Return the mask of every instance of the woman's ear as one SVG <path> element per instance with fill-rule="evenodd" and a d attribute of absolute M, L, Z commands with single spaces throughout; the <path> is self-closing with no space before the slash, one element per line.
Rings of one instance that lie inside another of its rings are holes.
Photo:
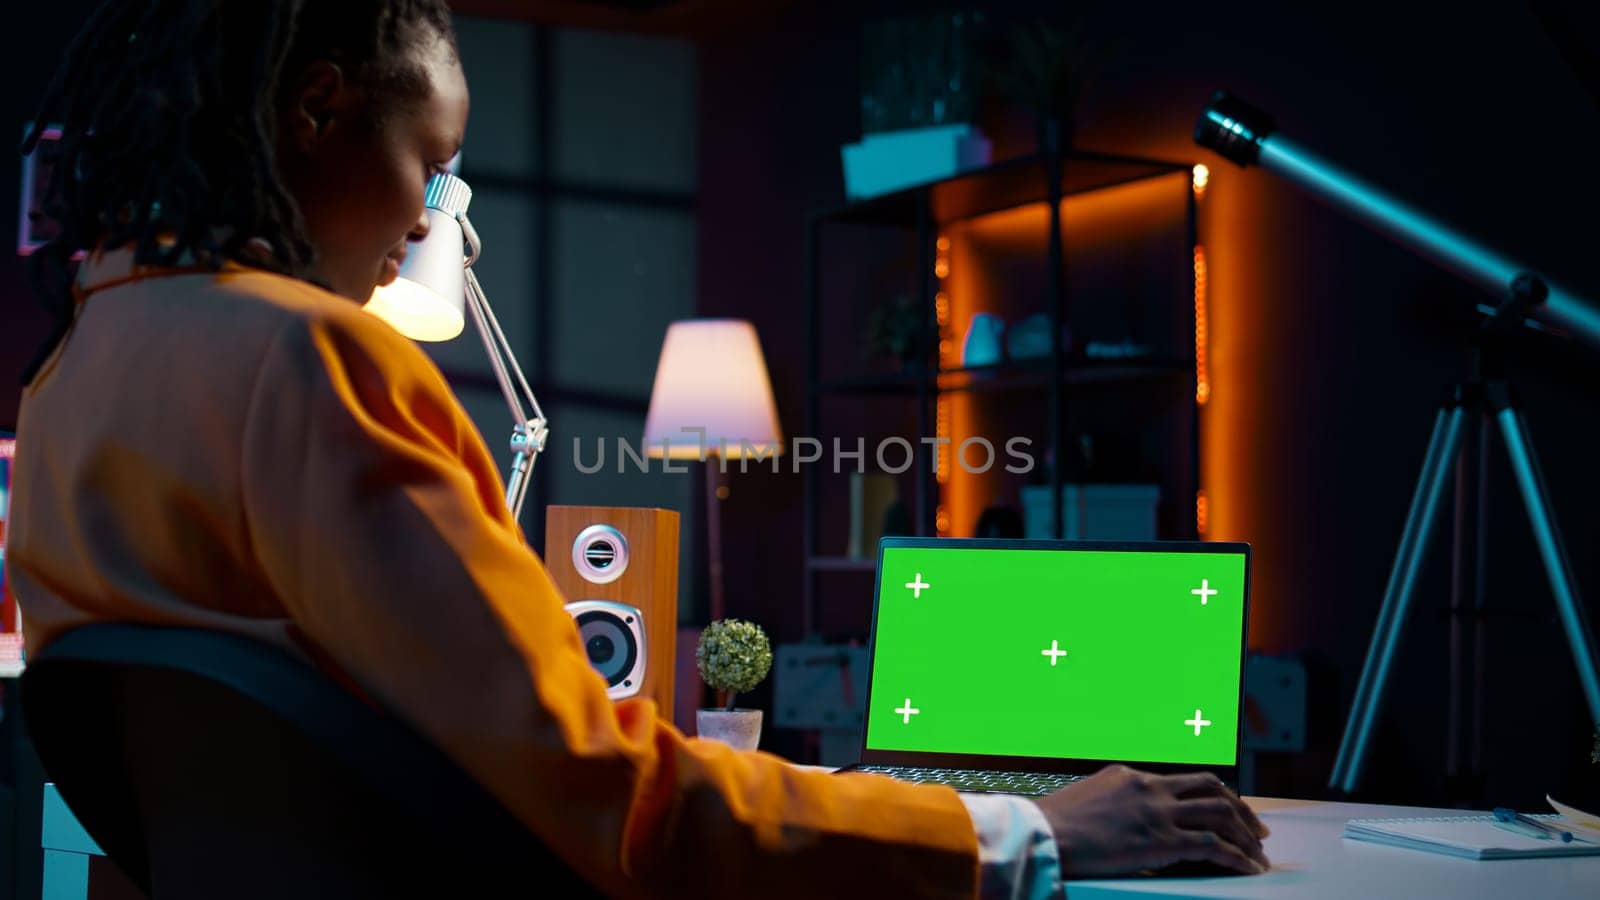
<path fill-rule="evenodd" d="M 348 106 L 346 96 L 351 88 L 338 65 L 327 61 L 318 61 L 311 64 L 302 72 L 285 104 L 287 116 L 283 133 L 295 147 L 303 152 L 311 152 L 336 126 L 340 116 Z"/>

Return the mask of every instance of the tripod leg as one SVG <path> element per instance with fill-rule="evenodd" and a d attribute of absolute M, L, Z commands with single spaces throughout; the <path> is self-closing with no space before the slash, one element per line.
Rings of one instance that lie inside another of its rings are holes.
<path fill-rule="evenodd" d="M 1546 486 L 1520 413 L 1505 397 L 1495 398 L 1496 414 L 1507 449 L 1507 453 L 1530 518 L 1533 532 L 1545 566 L 1562 625 L 1565 631 L 1593 722 L 1600 724 L 1600 663 L 1581 599 L 1574 581 L 1560 532 L 1550 508 Z"/>
<path fill-rule="evenodd" d="M 1330 788 L 1352 793 L 1359 780 L 1400 635 L 1406 622 L 1418 572 L 1425 551 L 1437 521 L 1441 492 L 1459 452 L 1467 411 L 1458 404 L 1443 408 L 1437 417 L 1422 470 L 1418 480 L 1363 669 L 1330 780 Z"/>
<path fill-rule="evenodd" d="M 1473 468 L 1474 449 L 1480 446 L 1488 421 L 1487 416 L 1475 416 L 1466 431 L 1461 453 L 1454 468 L 1454 515 L 1451 554 L 1452 568 L 1448 624 L 1449 638 L 1449 681 L 1446 756 L 1446 788 L 1452 800 L 1459 800 L 1465 769 L 1463 754 L 1466 708 L 1471 699 L 1466 687 L 1467 660 L 1466 646 L 1478 623 L 1470 617 L 1468 595 L 1472 593 L 1469 567 L 1474 561 L 1466 550 L 1469 533 L 1478 514 L 1473 502 L 1476 492 L 1469 493 L 1469 467 Z"/>

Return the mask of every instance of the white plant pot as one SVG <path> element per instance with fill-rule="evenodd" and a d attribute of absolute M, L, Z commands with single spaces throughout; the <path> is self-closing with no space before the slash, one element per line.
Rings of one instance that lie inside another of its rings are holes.
<path fill-rule="evenodd" d="M 697 733 L 699 737 L 721 742 L 739 750 L 756 750 L 759 744 L 764 711 L 757 709 L 697 709 L 696 714 Z"/>

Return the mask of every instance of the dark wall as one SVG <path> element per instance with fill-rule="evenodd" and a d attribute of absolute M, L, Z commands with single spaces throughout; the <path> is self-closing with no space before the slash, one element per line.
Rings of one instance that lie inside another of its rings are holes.
<path fill-rule="evenodd" d="M 17 32 L 28 37 L 10 42 L 4 57 L 6 90 L 0 93 L 0 185 L 0 430 L 14 430 L 20 396 L 19 376 L 49 331 L 49 321 L 31 295 L 23 259 L 15 253 L 20 181 L 20 157 L 15 152 L 25 124 L 31 120 L 62 51 L 94 4 L 85 0 L 68 0 L 58 3 L 26 5 Z"/>
<path fill-rule="evenodd" d="M 1205 469 L 1215 538 L 1251 540 L 1258 551 L 1251 644 L 1309 658 L 1329 694 L 1312 705 L 1314 751 L 1276 767 L 1271 790 L 1315 795 L 1325 780 L 1438 402 L 1463 367 L 1478 294 L 1267 173 L 1240 170 L 1192 145 L 1188 133 L 1212 89 L 1226 86 L 1276 114 L 1284 133 L 1567 283 L 1600 297 L 1593 259 L 1600 181 L 1591 162 L 1600 146 L 1600 110 L 1528 10 L 1509 5 L 1448 16 L 1400 7 L 1299 12 L 1289 4 L 1153 9 L 1123 3 L 1088 15 L 1089 34 L 1117 48 L 1081 105 L 1081 147 L 1207 162 L 1214 173 L 1200 219 L 1211 264 L 1214 400 L 1206 410 Z M 838 146 L 858 138 L 856 65 L 858 20 L 888 4 L 793 7 L 776 26 L 708 41 L 702 57 L 701 312 L 749 316 L 762 334 L 785 426 L 797 433 L 804 410 L 804 223 L 807 213 L 842 201 Z M 1528 803 L 1594 776 L 1587 761 L 1589 722 L 1521 506 L 1497 449 L 1491 498 L 1484 761 L 1490 780 L 1477 799 Z M 1592 410 L 1600 396 L 1600 356 L 1557 341 L 1518 338 L 1509 355 L 1581 587 L 1600 595 L 1595 502 L 1600 496 Z M 1367 783 L 1381 799 L 1444 802 L 1445 694 L 1448 521 L 1436 539 Z M 730 606 L 794 638 L 800 624 L 801 478 L 765 475 L 737 479 L 726 513 Z M 1029 124 L 1004 112 L 984 117 L 1003 154 L 1025 149 Z M 857 580 L 826 588 L 829 603 L 851 607 L 864 628 L 871 584 Z M 827 335 L 841 353 L 854 353 L 853 335 Z"/>
<path fill-rule="evenodd" d="M 25 123 L 30 120 L 59 55 L 92 4 L 84 1 L 29 5 L 15 33 L 27 38 L 11 41 L 4 56 L 6 90 L 0 93 L 0 160 L 7 161 L 0 165 L 0 430 L 15 430 L 20 394 L 19 375 L 49 331 L 49 321 L 31 296 L 22 259 L 11 250 L 16 246 L 20 159 L 13 149 Z M 0 839 L 8 845 L 0 848 L 0 899 L 39 897 L 42 856 L 38 849 L 39 817 L 39 774 L 36 761 L 19 733 L 20 718 L 6 724 L 15 734 L 15 742 L 0 741 L 0 768 L 7 772 L 9 785 L 0 785 Z M 4 686 L 11 694 L 5 712 L 16 718 L 15 681 Z"/>

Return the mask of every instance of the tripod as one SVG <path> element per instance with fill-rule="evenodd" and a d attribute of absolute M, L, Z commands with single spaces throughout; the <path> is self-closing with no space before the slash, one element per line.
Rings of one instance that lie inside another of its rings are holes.
<path fill-rule="evenodd" d="M 1410 610 L 1417 578 L 1440 513 L 1441 494 L 1452 468 L 1465 464 L 1464 436 L 1468 424 L 1483 424 L 1479 477 L 1484 479 L 1490 419 L 1497 423 L 1535 538 L 1592 718 L 1600 724 L 1600 661 L 1549 500 L 1548 493 L 1522 415 L 1510 386 L 1498 374 L 1498 347 L 1509 315 L 1519 322 L 1525 304 L 1513 301 L 1487 323 L 1474 350 L 1473 377 L 1457 386 L 1438 412 L 1330 781 L 1330 788 L 1353 793 L 1360 779 L 1399 644 Z M 1462 616 L 1461 517 L 1464 491 L 1457 487 L 1456 588 L 1451 615 Z M 1452 763 L 1456 752 L 1457 686 L 1452 684 Z M 1453 669 L 1460 653 L 1459 617 L 1452 638 Z M 1476 582 L 1481 592 L 1483 510 L 1480 504 L 1480 552 Z"/>

